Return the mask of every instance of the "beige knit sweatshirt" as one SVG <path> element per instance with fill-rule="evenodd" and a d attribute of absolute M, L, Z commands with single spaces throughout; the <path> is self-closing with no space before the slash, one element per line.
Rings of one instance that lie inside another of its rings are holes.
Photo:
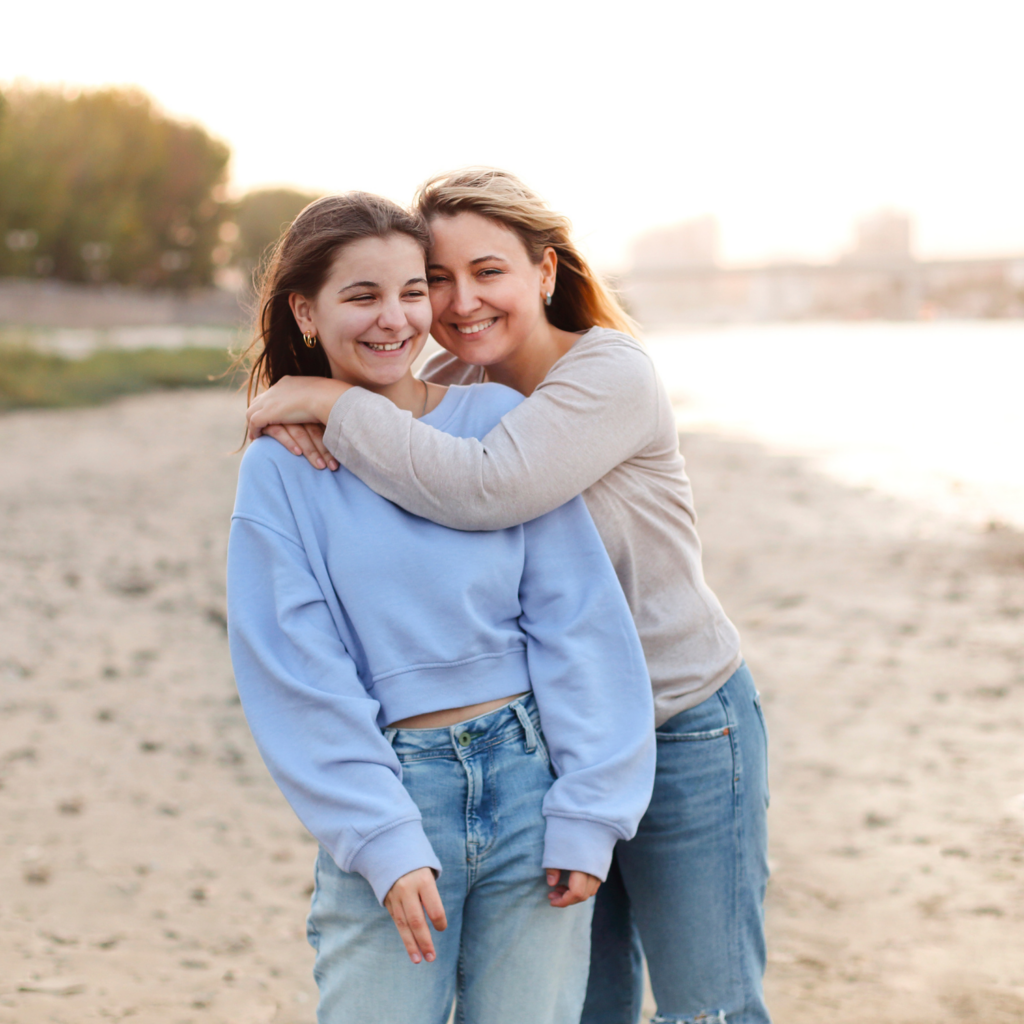
<path fill-rule="evenodd" d="M 507 414 L 483 440 L 454 437 L 421 423 L 386 399 L 360 388 L 349 389 L 334 405 L 325 434 L 325 444 L 341 463 L 378 493 L 416 515 L 462 531 L 501 529 L 538 517 L 582 493 L 615 568 L 636 623 L 653 683 L 658 724 L 708 698 L 741 664 L 739 636 L 704 579 L 691 488 L 679 450 L 671 401 L 646 351 L 634 338 L 605 328 L 592 328 L 555 364 L 531 396 Z M 426 364 L 421 376 L 440 384 L 470 384 L 484 380 L 483 368 L 466 365 L 447 353 L 439 353 Z"/>

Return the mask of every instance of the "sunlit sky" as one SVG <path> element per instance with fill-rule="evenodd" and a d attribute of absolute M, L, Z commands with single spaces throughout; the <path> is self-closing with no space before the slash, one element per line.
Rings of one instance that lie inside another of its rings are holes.
<path fill-rule="evenodd" d="M 856 3 L 817 0 L 572 2 L 527 0 L 497 3 L 248 2 L 59 2 L 6 4 L 0 34 L 0 83 L 139 84 L 169 113 L 200 122 L 233 147 L 232 184 L 238 190 L 280 182 L 322 190 L 367 189 L 407 202 L 421 178 L 469 162 L 512 169 L 571 217 L 595 261 L 609 269 L 627 263 L 629 239 L 648 228 L 711 212 L 720 219 L 724 259 L 737 263 L 777 257 L 831 258 L 848 246 L 854 218 L 884 205 L 909 210 L 916 220 L 916 251 L 925 256 L 1024 252 L 1024 136 L 1022 132 L 1024 5 L 1017 0 L 860 0 Z"/>

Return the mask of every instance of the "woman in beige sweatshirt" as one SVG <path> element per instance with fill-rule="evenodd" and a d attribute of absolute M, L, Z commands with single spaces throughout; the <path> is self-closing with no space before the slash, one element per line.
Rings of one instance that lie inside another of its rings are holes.
<path fill-rule="evenodd" d="M 412 513 L 459 530 L 496 530 L 534 519 L 582 493 L 618 574 L 642 642 L 654 688 L 659 766 L 651 805 L 634 840 L 618 843 L 611 873 L 598 894 L 593 927 L 591 980 L 582 1024 L 622 1024 L 639 1020 L 645 955 L 661 1021 L 719 1020 L 737 1024 L 765 1024 L 763 902 L 767 876 L 766 837 L 767 778 L 766 737 L 757 692 L 741 655 L 738 634 L 703 578 L 694 506 L 667 393 L 643 347 L 630 335 L 631 323 L 576 250 L 567 222 L 511 175 L 488 169 L 470 169 L 434 178 L 419 191 L 418 207 L 431 226 L 433 242 L 428 269 L 434 336 L 445 349 L 424 366 L 424 379 L 451 386 L 492 379 L 529 396 L 481 440 L 451 436 L 434 429 L 372 393 L 325 378 L 288 378 L 254 400 L 249 410 L 250 434 L 268 433 L 321 467 L 341 463 L 379 493 Z"/>

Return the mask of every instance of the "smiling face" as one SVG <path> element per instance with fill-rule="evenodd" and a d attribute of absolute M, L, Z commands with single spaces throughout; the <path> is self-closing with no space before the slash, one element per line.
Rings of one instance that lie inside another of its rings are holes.
<path fill-rule="evenodd" d="M 423 252 L 418 242 L 406 235 L 397 233 L 381 238 L 364 238 L 345 246 L 338 254 L 322 287 L 313 300 L 295 293 L 290 296 L 291 309 L 302 332 L 315 335 L 327 356 L 334 379 L 380 392 L 411 377 L 411 367 L 430 331 L 431 315 Z"/>
<path fill-rule="evenodd" d="M 549 328 L 544 312 L 543 296 L 554 289 L 556 263 L 553 250 L 547 249 L 540 265 L 532 263 L 519 236 L 499 222 L 469 211 L 450 216 L 438 216 L 430 222 L 433 240 L 428 269 L 433 317 L 432 334 L 442 346 L 465 362 L 489 367 L 508 360 L 527 342 Z"/>

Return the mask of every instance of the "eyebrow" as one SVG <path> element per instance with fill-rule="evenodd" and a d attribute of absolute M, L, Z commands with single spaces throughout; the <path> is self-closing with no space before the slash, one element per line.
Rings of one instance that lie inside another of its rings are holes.
<path fill-rule="evenodd" d="M 470 265 L 474 266 L 481 263 L 495 261 L 508 262 L 507 258 L 492 254 L 479 257 L 470 261 Z M 444 269 L 443 264 L 433 263 L 429 263 L 427 269 Z"/>
<path fill-rule="evenodd" d="M 355 288 L 379 288 L 380 286 L 377 282 L 369 281 L 359 281 L 344 286 L 339 289 L 339 293 Z M 412 284 L 417 283 L 426 283 L 426 279 L 421 276 L 408 279 L 402 287 L 407 287 Z"/>

